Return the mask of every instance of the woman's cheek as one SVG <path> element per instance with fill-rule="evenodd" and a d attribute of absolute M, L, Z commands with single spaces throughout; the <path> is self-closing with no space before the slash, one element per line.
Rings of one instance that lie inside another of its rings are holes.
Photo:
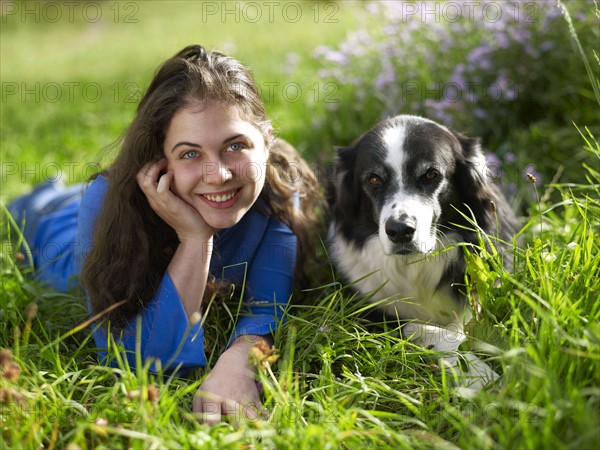
<path fill-rule="evenodd" d="M 241 176 L 247 182 L 253 183 L 257 183 L 264 179 L 265 175 L 266 166 L 262 165 L 257 162 L 249 162 L 243 165 Z"/>

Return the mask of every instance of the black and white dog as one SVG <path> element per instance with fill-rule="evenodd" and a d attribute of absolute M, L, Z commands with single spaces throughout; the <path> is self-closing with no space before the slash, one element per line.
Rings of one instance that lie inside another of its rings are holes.
<path fill-rule="evenodd" d="M 489 179 L 478 139 L 467 138 L 433 121 L 416 116 L 400 115 L 381 122 L 348 147 L 339 149 L 332 185 L 328 194 L 332 216 L 329 231 L 329 250 L 338 270 L 359 291 L 379 303 L 385 314 L 408 321 L 402 328 L 403 334 L 426 347 L 451 353 L 441 362 L 447 367 L 458 368 L 456 350 L 464 338 L 463 325 L 471 319 L 470 309 L 460 288 L 464 283 L 465 262 L 463 247 L 454 244 L 479 242 L 474 223 L 484 232 L 510 243 L 517 229 L 517 220 L 501 191 Z M 464 355 L 470 361 L 466 384 L 476 387 L 497 376 L 488 366 L 472 355 Z M 513 265 L 510 255 L 505 253 L 506 264 Z"/>

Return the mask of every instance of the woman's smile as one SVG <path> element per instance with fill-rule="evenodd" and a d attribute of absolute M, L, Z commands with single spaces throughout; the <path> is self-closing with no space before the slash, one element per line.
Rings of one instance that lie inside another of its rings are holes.
<path fill-rule="evenodd" d="M 205 194 L 197 194 L 201 199 L 211 206 L 215 208 L 223 208 L 221 209 L 229 208 L 233 205 L 239 196 L 238 194 L 241 192 L 242 188 L 230 190 L 228 191 L 215 193 Z"/>

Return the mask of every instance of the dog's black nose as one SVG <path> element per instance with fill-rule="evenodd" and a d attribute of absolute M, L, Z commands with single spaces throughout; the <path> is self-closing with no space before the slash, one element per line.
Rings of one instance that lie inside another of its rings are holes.
<path fill-rule="evenodd" d="M 394 243 L 407 243 L 411 241 L 413 237 L 416 230 L 416 223 L 412 220 L 407 218 L 402 220 L 391 218 L 386 221 L 385 226 L 385 231 L 390 240 Z"/>

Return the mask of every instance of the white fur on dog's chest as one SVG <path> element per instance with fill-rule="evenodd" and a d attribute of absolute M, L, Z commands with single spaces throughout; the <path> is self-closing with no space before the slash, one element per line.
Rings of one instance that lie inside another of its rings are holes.
<path fill-rule="evenodd" d="M 397 316 L 402 319 L 415 319 L 426 322 L 431 322 L 443 325 L 459 321 L 465 309 L 451 295 L 449 287 L 438 288 L 441 280 L 448 266 L 448 262 L 457 257 L 457 249 L 432 256 L 421 255 L 403 256 L 385 254 L 378 236 L 371 236 L 361 250 L 334 233 L 330 233 L 333 252 L 333 256 L 347 279 L 354 284 L 361 293 L 368 294 L 377 291 L 371 298 L 373 302 L 389 298 L 390 304 L 383 303 L 379 306 L 390 316 Z"/>

